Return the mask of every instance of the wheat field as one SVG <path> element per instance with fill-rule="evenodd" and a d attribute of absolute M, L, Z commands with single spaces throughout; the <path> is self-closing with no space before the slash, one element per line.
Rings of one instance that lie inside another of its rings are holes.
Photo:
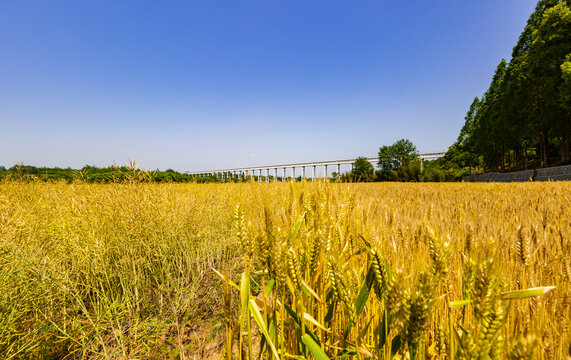
<path fill-rule="evenodd" d="M 571 182 L 500 184 L 445 183 L 441 184 L 329 184 L 317 183 L 159 184 L 132 182 L 118 184 L 54 183 L 8 181 L 0 182 L 0 353 L 4 359 L 199 359 L 203 358 L 332 359 L 571 359 L 571 267 Z"/>

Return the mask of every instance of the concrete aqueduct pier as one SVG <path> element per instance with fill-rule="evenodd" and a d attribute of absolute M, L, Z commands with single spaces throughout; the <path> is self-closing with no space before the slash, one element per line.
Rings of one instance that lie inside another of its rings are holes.
<path fill-rule="evenodd" d="M 278 177 L 278 172 L 281 173 L 281 180 L 285 182 L 285 179 L 291 178 L 293 182 L 296 178 L 296 169 L 301 169 L 301 175 L 302 180 L 308 179 L 306 169 L 311 169 L 311 181 L 317 180 L 316 173 L 316 169 L 322 168 L 323 172 L 323 180 L 327 179 L 328 169 L 335 169 L 336 173 L 340 174 L 342 165 L 350 165 L 352 170 L 356 159 L 348 159 L 346 160 L 339 160 L 299 163 L 284 164 L 278 165 L 235 168 L 212 170 L 192 172 L 187 172 L 188 175 L 201 176 L 210 176 L 217 177 L 222 180 L 226 180 L 233 177 L 248 178 L 254 179 L 256 176 L 259 182 L 264 181 L 269 182 L 270 180 L 277 181 Z M 436 159 L 445 156 L 444 152 L 432 153 L 418 154 L 422 164 L 426 159 Z M 379 159 L 375 157 L 366 159 L 371 163 L 377 164 Z M 286 175 L 288 169 L 291 169 L 290 176 Z"/>

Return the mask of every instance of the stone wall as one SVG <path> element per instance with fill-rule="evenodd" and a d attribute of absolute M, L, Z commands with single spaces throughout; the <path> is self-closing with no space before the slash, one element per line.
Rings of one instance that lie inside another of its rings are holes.
<path fill-rule="evenodd" d="M 567 166 L 562 166 L 546 168 L 542 168 L 534 170 L 526 170 L 522 171 L 501 173 L 502 172 L 492 172 L 480 174 L 465 176 L 462 177 L 462 181 L 467 182 L 514 182 L 537 181 L 550 181 L 571 180 L 571 165 L 565 165 Z"/>
<path fill-rule="evenodd" d="M 536 171 L 536 176 L 534 177 L 534 181 L 562 180 L 571 180 L 571 165 L 564 166 L 538 169 Z"/>

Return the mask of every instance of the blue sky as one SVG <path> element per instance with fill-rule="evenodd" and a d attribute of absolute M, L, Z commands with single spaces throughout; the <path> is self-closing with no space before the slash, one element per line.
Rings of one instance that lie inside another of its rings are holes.
<path fill-rule="evenodd" d="M 279 1 L 189 1 L 1 0 L 0 11 L 0 165 L 9 167 L 18 162 L 38 166 L 81 167 L 86 164 L 104 166 L 135 160 L 144 168 L 186 171 L 371 156 L 375 156 L 379 147 L 407 137 L 423 152 L 445 151 L 455 140 L 471 101 L 486 90 L 497 63 L 509 56 L 536 2 L 527 0 L 435 1 Z"/>

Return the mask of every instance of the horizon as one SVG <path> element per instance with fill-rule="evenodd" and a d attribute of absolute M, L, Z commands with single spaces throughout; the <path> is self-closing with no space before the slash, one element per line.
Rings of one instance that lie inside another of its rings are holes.
<path fill-rule="evenodd" d="M 279 1 L 271 4 L 255 1 L 218 4 L 207 2 L 157 4 L 149 1 L 81 3 L 54 2 L 33 4 L 11 1 L 0 3 L 0 32 L 7 35 L 0 37 L 0 75 L 4 85 L 0 90 L 0 125 L 4 134 L 0 147 L 0 165 L 9 168 L 18 163 L 40 167 L 81 168 L 86 165 L 103 167 L 135 161 L 147 169 L 171 169 L 182 172 L 375 156 L 380 146 L 389 145 L 402 138 L 410 139 L 421 153 L 445 151 L 456 139 L 471 101 L 485 91 L 501 58 L 507 59 L 537 2 L 511 0 L 503 2 L 484 1 L 479 3 L 417 2 L 383 4 L 372 1 L 352 5 L 340 1 L 307 3 Z"/>

